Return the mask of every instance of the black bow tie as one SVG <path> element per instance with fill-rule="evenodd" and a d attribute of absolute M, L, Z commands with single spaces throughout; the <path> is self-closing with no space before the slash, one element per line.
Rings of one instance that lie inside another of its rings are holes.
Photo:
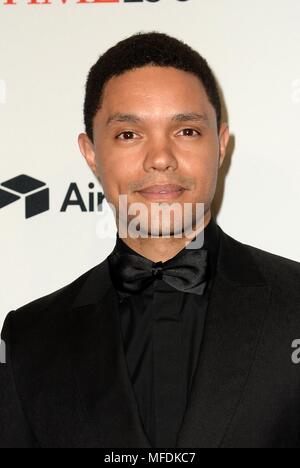
<path fill-rule="evenodd" d="M 203 295 L 207 282 L 206 276 L 207 268 L 207 249 L 185 249 L 168 261 L 155 263 L 146 258 L 136 254 L 115 249 L 108 258 L 113 274 L 115 285 L 119 292 L 124 296 L 140 292 L 153 282 L 156 278 L 161 279 L 178 290 L 199 295 Z"/>

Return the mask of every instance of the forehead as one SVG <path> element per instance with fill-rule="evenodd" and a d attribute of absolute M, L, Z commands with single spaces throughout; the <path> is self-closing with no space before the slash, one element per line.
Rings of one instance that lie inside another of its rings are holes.
<path fill-rule="evenodd" d="M 117 112 L 121 109 L 129 112 L 129 107 L 132 112 L 140 110 L 153 112 L 168 108 L 171 112 L 172 110 L 177 111 L 181 108 L 193 107 L 195 111 L 196 109 L 208 112 L 210 105 L 205 89 L 199 78 L 191 73 L 187 72 L 171 67 L 146 66 L 144 67 L 128 71 L 121 75 L 111 78 L 104 87 L 102 103 L 102 112 L 107 113 Z"/>

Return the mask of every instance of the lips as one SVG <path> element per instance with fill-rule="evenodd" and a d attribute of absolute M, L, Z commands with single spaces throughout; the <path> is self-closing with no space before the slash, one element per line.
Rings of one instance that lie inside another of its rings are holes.
<path fill-rule="evenodd" d="M 171 193 L 177 192 L 185 190 L 182 186 L 178 185 L 170 184 L 166 185 L 156 185 L 148 187 L 139 191 L 139 192 L 144 193 L 162 194 Z"/>

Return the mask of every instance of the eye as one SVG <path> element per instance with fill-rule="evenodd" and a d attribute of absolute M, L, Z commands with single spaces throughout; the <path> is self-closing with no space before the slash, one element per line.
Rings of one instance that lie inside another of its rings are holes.
<path fill-rule="evenodd" d="M 188 132 L 192 133 L 190 132 L 195 132 L 199 135 L 200 135 L 202 134 L 198 131 L 194 129 L 188 128 L 181 130 L 180 134 L 182 132 Z M 186 136 L 194 136 L 192 135 L 183 135 Z"/>
<path fill-rule="evenodd" d="M 116 136 L 116 139 L 127 140 L 131 140 L 134 138 L 130 138 L 131 135 L 135 135 L 135 133 L 130 131 L 127 131 L 123 132 Z M 120 138 L 121 135 L 127 136 L 124 138 Z M 126 137 L 130 136 L 129 137 L 129 138 Z"/>
<path fill-rule="evenodd" d="M 131 131 L 124 131 L 116 136 L 115 138 L 117 139 L 124 140 L 132 140 L 135 138 L 132 138 L 135 133 Z M 194 129 L 190 128 L 186 128 L 186 129 L 181 130 L 181 132 L 188 132 L 191 134 L 186 134 L 183 136 L 192 136 L 192 137 L 200 136 L 201 134 L 200 132 Z M 196 135 L 193 135 L 193 132 L 197 133 L 196 134 Z M 121 136 L 124 136 L 122 139 Z"/>

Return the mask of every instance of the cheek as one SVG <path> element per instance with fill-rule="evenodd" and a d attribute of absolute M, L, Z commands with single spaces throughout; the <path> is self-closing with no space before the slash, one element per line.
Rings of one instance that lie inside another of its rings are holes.
<path fill-rule="evenodd" d="M 119 164 L 118 159 L 114 153 L 110 149 L 108 145 L 102 143 L 102 145 L 98 145 L 97 150 L 96 156 L 97 172 L 99 174 L 102 184 L 103 189 L 105 193 L 107 199 L 112 197 L 116 191 L 116 184 L 118 184 L 119 178 L 122 177 L 122 173 L 121 164 Z"/>
<path fill-rule="evenodd" d="M 121 165 L 115 165 L 109 164 L 105 169 L 104 173 L 104 177 L 102 177 L 103 185 L 104 192 L 107 199 L 114 204 L 119 202 L 119 195 L 128 194 L 128 182 L 130 179 L 130 177 L 124 166 L 123 170 Z"/>
<path fill-rule="evenodd" d="M 203 138 L 203 139 L 195 146 L 182 157 L 181 162 L 183 167 L 187 170 L 194 174 L 213 173 L 215 170 L 218 160 L 219 151 L 218 140 L 214 135 Z"/>
<path fill-rule="evenodd" d="M 218 160 L 217 155 L 211 152 L 208 153 L 202 152 L 190 158 L 185 160 L 182 166 L 184 169 L 184 171 L 188 176 L 194 178 L 195 182 L 199 181 L 203 182 L 204 181 L 208 181 L 214 178 L 218 168 Z"/>
<path fill-rule="evenodd" d="M 192 177 L 195 183 L 194 195 L 197 199 L 201 198 L 206 200 L 210 198 L 212 193 L 214 192 L 218 173 L 218 159 L 215 154 L 210 154 L 206 157 L 202 154 L 191 163 L 186 169 L 186 174 L 190 177 Z"/>

